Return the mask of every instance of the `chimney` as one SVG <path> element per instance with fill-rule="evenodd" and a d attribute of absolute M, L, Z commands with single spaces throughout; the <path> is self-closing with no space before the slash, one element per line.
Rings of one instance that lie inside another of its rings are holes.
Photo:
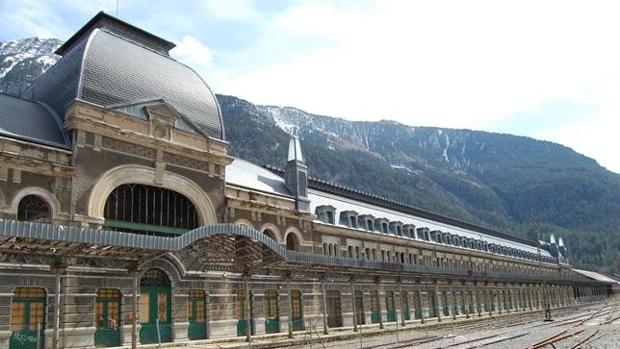
<path fill-rule="evenodd" d="M 308 169 L 304 160 L 299 139 L 296 130 L 291 136 L 289 143 L 287 164 L 285 168 L 285 183 L 290 192 L 295 196 L 297 205 L 297 210 L 301 212 L 309 212 L 310 207 L 309 203 L 307 190 L 308 184 Z"/>

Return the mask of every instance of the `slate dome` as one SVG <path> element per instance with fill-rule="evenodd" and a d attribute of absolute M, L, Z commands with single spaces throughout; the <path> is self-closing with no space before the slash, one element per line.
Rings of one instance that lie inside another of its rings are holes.
<path fill-rule="evenodd" d="M 101 12 L 90 21 L 58 49 L 56 53 L 63 56 L 61 60 L 35 81 L 25 94 L 35 100 L 49 104 L 63 120 L 67 107 L 76 99 L 92 103 L 104 107 L 153 100 L 163 100 L 175 108 L 190 122 L 197 133 L 218 139 L 224 140 L 224 128 L 219 104 L 214 94 L 199 74 L 189 67 L 173 59 L 168 53 L 174 44 Z"/>

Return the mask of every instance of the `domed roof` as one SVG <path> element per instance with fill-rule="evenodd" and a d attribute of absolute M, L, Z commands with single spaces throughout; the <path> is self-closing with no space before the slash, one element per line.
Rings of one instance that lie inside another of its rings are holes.
<path fill-rule="evenodd" d="M 185 116 L 200 133 L 213 138 L 224 139 L 224 131 L 222 117 L 217 99 L 206 83 L 194 70 L 170 57 L 166 51 L 172 46 L 162 47 L 153 43 L 156 37 L 117 19 L 100 13 L 58 50 L 64 57 L 47 72 L 35 81 L 28 91 L 33 99 L 47 103 L 64 119 L 66 109 L 73 100 L 78 99 L 104 107 L 156 99 L 163 100 Z"/>

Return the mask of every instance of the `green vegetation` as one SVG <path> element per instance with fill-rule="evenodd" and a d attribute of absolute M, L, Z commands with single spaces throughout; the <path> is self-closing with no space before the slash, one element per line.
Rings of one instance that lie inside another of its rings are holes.
<path fill-rule="evenodd" d="M 580 267 L 610 272 L 620 273 L 620 175 L 608 171 L 591 159 L 558 144 L 516 136 L 475 131 L 421 127 L 413 128 L 393 122 L 351 122 L 340 119 L 314 115 L 292 108 L 277 108 L 278 115 L 285 117 L 287 123 L 298 126 L 311 176 L 390 198 L 443 214 L 520 236 L 532 238 L 532 222 L 536 222 L 541 238 L 548 239 L 550 234 L 563 237 L 572 263 Z M 269 111 L 275 107 L 259 107 L 235 97 L 218 96 L 222 107 L 227 135 L 232 154 L 262 165 L 284 166 L 289 136 L 278 127 Z"/>

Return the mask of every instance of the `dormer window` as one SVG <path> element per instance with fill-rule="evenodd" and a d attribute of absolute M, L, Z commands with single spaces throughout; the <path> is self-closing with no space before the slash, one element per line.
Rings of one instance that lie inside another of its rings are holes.
<path fill-rule="evenodd" d="M 374 216 L 366 214 L 362 215 L 361 214 L 358 218 L 359 226 L 366 230 L 371 231 L 375 230 L 374 229 Z"/>
<path fill-rule="evenodd" d="M 430 241 L 430 233 L 428 228 L 419 228 L 418 227 L 417 232 L 418 239 L 428 241 Z"/>
<path fill-rule="evenodd" d="M 416 238 L 415 230 L 415 226 L 411 224 L 405 224 L 403 227 L 403 233 L 404 235 L 414 239 Z"/>
<path fill-rule="evenodd" d="M 388 234 L 389 232 L 389 221 L 385 218 L 376 218 L 374 222 L 374 229 L 377 231 L 379 231 L 385 234 Z"/>
<path fill-rule="evenodd" d="M 389 232 L 392 234 L 399 236 L 403 236 L 403 227 L 402 222 L 398 221 L 392 221 L 390 222 L 389 223 Z"/>
<path fill-rule="evenodd" d="M 328 205 L 323 205 L 321 206 L 317 206 L 315 212 L 316 215 L 319 220 L 324 223 L 331 224 L 335 224 L 335 218 L 334 220 L 336 208 L 332 206 Z"/>
<path fill-rule="evenodd" d="M 344 211 L 340 213 L 340 224 L 352 228 L 356 229 L 358 226 L 357 221 L 358 217 L 358 213 L 354 211 Z"/>

